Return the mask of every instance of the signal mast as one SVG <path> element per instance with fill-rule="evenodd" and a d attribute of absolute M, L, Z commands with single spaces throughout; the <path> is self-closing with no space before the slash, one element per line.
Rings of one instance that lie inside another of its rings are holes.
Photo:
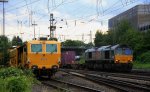
<path fill-rule="evenodd" d="M 50 39 L 53 39 L 54 37 L 54 31 L 56 30 L 56 26 L 54 26 L 54 22 L 55 18 L 54 20 L 53 15 L 51 12 L 50 17 L 50 21 L 49 19 L 50 23 L 50 28 L 49 26 L 50 32 Z"/>

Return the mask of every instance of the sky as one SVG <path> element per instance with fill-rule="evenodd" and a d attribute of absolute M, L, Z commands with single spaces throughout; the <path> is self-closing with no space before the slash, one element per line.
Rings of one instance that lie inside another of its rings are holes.
<path fill-rule="evenodd" d="M 87 43 L 91 41 L 90 36 L 91 33 L 92 37 L 92 41 L 95 37 L 95 34 L 98 29 L 104 33 L 108 32 L 108 20 L 113 17 L 120 13 L 121 13 L 139 4 L 150 4 L 150 0 L 8 0 L 8 2 L 5 2 L 5 34 L 10 40 L 14 37 L 12 36 L 17 36 L 21 37 L 24 41 L 32 40 L 34 36 L 34 26 L 32 26 L 33 23 L 37 24 L 37 26 L 35 26 L 35 33 L 36 37 L 49 35 L 49 31 L 48 26 L 49 28 L 50 13 L 53 13 L 55 21 L 54 22 L 56 26 L 55 36 L 57 37 L 59 41 L 64 41 L 69 39 L 74 40 L 80 40 Z M 4 3 L 0 2 L 0 34 L 2 34 L 3 30 L 3 4 Z"/>

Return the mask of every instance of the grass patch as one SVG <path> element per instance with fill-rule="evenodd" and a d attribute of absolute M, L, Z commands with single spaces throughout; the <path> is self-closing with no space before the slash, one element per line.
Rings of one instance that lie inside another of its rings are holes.
<path fill-rule="evenodd" d="M 135 61 L 133 64 L 133 68 L 136 69 L 150 69 L 150 63 L 148 62 L 144 63 Z"/>

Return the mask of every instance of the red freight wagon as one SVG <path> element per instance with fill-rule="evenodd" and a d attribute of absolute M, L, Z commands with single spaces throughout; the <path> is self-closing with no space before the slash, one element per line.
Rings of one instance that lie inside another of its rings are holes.
<path fill-rule="evenodd" d="M 66 67 L 70 68 L 71 66 L 71 65 L 75 64 L 75 54 L 76 56 L 75 51 L 64 51 L 66 52 L 62 52 L 61 55 L 61 67 Z"/>

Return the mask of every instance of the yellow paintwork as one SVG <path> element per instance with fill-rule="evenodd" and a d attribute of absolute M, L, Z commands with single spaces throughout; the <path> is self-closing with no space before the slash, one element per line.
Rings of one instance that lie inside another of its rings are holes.
<path fill-rule="evenodd" d="M 27 52 L 27 59 L 29 62 L 29 67 L 30 69 L 32 65 L 37 65 L 40 70 L 43 66 L 44 67 L 47 69 L 53 68 L 51 67 L 55 65 L 59 67 L 59 61 L 61 57 L 61 46 L 60 42 L 54 41 L 44 41 L 34 40 L 32 41 L 27 42 L 27 49 L 28 47 Z M 57 44 L 57 52 L 53 53 L 46 53 L 46 44 Z M 42 51 L 44 52 L 37 52 L 39 53 L 31 52 L 31 44 L 42 44 Z"/>
<path fill-rule="evenodd" d="M 10 57 L 9 61 L 9 65 L 15 67 L 26 67 L 24 66 L 28 63 L 26 63 L 27 59 L 27 54 L 26 56 L 27 52 L 24 51 L 24 46 L 18 46 L 12 49 L 9 49 L 9 53 Z"/>
<path fill-rule="evenodd" d="M 32 65 L 37 65 L 40 70 L 43 66 L 44 67 L 47 69 L 51 69 L 53 65 L 54 66 L 55 65 L 59 67 L 59 65 L 60 61 L 59 63 L 61 56 L 61 46 L 60 42 L 54 41 L 47 41 L 34 40 L 26 42 L 26 44 L 25 45 L 21 47 L 19 46 L 15 48 L 9 50 L 10 55 L 10 59 L 9 62 L 10 66 L 18 67 L 22 67 L 31 68 Z M 55 53 L 46 53 L 46 44 L 57 44 L 57 52 Z M 31 44 L 42 44 L 42 46 L 43 52 L 39 53 L 31 52 Z M 25 47 L 27 47 L 27 51 L 24 50 Z"/>
<path fill-rule="evenodd" d="M 9 52 L 10 58 L 9 62 L 10 66 L 18 67 L 17 66 L 18 58 L 17 60 L 18 56 L 17 52 L 18 54 L 17 48 L 13 48 L 15 49 L 10 49 Z"/>
<path fill-rule="evenodd" d="M 115 63 L 132 63 L 133 61 L 133 56 L 131 55 L 115 55 Z"/>

